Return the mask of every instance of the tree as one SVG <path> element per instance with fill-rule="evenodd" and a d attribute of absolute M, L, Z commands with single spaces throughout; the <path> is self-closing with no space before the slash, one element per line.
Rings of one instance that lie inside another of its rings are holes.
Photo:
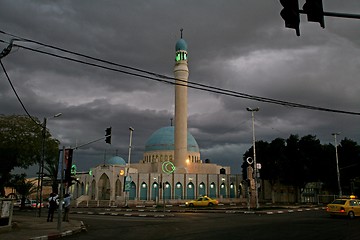
<path fill-rule="evenodd" d="M 334 193 L 338 192 L 337 178 L 335 156 L 335 147 L 331 144 L 326 144 L 322 145 L 317 137 L 312 135 L 308 135 L 304 136 L 300 139 L 298 135 L 291 135 L 286 141 L 280 138 L 273 140 L 270 144 L 263 141 L 256 142 L 256 148 L 257 162 L 262 164 L 261 175 L 261 179 L 268 180 L 271 185 L 278 182 L 296 187 L 299 190 L 304 189 L 305 185 L 310 182 L 322 182 L 322 188 Z M 358 193 L 360 188 L 360 146 L 354 141 L 344 138 L 338 147 L 340 175 L 341 177 L 341 185 L 344 190 L 344 194 L 351 194 Z M 252 146 L 244 155 L 244 161 L 248 156 L 252 157 Z M 246 170 L 247 164 L 245 160 L 242 166 L 244 178 L 246 176 Z"/>
<path fill-rule="evenodd" d="M 40 163 L 42 156 L 42 145 L 43 137 L 42 133 L 43 129 L 41 122 L 36 118 L 30 118 L 26 116 L 18 115 L 4 116 L 6 115 L 0 115 L 0 192 L 0 196 L 4 196 L 4 186 L 8 183 L 11 178 L 11 171 L 16 167 L 27 169 L 31 165 Z M 58 156 L 58 141 L 52 138 L 51 135 L 47 129 L 45 129 L 45 163 L 50 161 Z"/>
<path fill-rule="evenodd" d="M 57 179 L 58 173 L 58 161 L 54 162 L 48 162 L 46 166 L 44 167 L 46 171 L 44 177 L 50 179 L 52 188 L 52 192 L 54 193 L 58 193 L 58 183 Z"/>
<path fill-rule="evenodd" d="M 356 142 L 346 138 L 340 142 L 340 144 L 338 147 L 338 151 L 339 165 L 341 181 L 340 181 L 345 194 L 354 194 L 353 184 L 355 179 L 360 177 L 360 146 Z M 331 159 L 335 159 L 335 153 L 333 158 Z"/>
<path fill-rule="evenodd" d="M 26 181 L 26 174 L 16 174 L 12 176 L 7 186 L 15 189 L 18 196 L 19 194 L 21 201 L 20 209 L 23 209 L 25 206 L 25 201 L 27 197 L 33 193 L 35 193 L 37 190 L 34 182 Z"/>

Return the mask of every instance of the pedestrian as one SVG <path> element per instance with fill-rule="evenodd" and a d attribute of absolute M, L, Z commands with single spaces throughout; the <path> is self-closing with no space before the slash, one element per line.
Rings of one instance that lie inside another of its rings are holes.
<path fill-rule="evenodd" d="M 67 193 L 66 195 L 65 193 L 64 200 L 64 212 L 63 221 L 69 222 L 69 217 L 70 205 L 71 195 Z"/>
<path fill-rule="evenodd" d="M 54 213 L 57 208 L 58 207 L 57 202 L 58 195 L 55 193 L 51 193 L 49 198 L 48 201 L 49 202 L 48 209 L 48 213 L 47 222 L 51 221 L 52 223 L 53 219 Z"/>

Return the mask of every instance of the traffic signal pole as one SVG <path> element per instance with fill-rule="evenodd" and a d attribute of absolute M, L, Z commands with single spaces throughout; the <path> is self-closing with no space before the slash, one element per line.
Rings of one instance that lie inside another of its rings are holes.
<path fill-rule="evenodd" d="M 324 10 L 323 15 L 323 16 L 338 17 L 343 18 L 360 19 L 360 14 L 353 14 L 343 13 L 329 12 L 325 12 Z M 306 11 L 299 9 L 299 13 L 303 14 L 307 14 Z"/>
<path fill-rule="evenodd" d="M 280 13 L 280 16 L 284 19 L 286 28 L 291 28 L 295 30 L 297 36 L 300 36 L 300 14 L 306 14 L 309 22 L 318 22 L 322 28 L 325 28 L 324 16 L 345 18 L 356 19 L 360 19 L 360 14 L 339 13 L 335 12 L 327 12 L 323 10 L 322 0 L 306 0 L 304 5 L 303 5 L 302 9 L 299 9 L 299 0 L 279 0 L 283 8 Z"/>

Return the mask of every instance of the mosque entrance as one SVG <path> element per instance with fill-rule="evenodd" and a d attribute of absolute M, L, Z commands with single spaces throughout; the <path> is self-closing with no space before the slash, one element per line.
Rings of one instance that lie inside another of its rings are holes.
<path fill-rule="evenodd" d="M 205 185 L 202 181 L 199 186 L 199 196 L 205 196 L 206 195 L 205 191 L 206 187 L 205 189 Z"/>
<path fill-rule="evenodd" d="M 216 197 L 216 186 L 214 182 L 213 182 L 210 184 L 209 197 L 214 198 Z"/>
<path fill-rule="evenodd" d="M 129 200 L 135 200 L 136 196 L 136 184 L 132 181 L 130 184 L 129 196 Z"/>
<path fill-rule="evenodd" d="M 166 182 L 164 187 L 163 195 L 163 199 L 167 200 L 170 199 L 171 199 L 171 186 L 169 182 Z"/>
<path fill-rule="evenodd" d="M 183 199 L 183 188 L 181 183 L 179 181 L 176 185 L 175 192 L 175 199 Z"/>
<path fill-rule="evenodd" d="M 98 199 L 101 200 L 110 200 L 110 181 L 108 176 L 104 173 L 100 178 L 98 185 Z"/>
<path fill-rule="evenodd" d="M 187 188 L 187 192 L 186 196 L 187 194 L 187 199 L 195 199 L 194 190 L 194 185 L 191 181 L 189 184 L 188 182 Z"/>
<path fill-rule="evenodd" d="M 235 187 L 234 183 L 231 183 L 230 186 L 230 198 L 235 198 Z"/>
<path fill-rule="evenodd" d="M 141 185 L 140 194 L 140 200 L 147 200 L 147 194 L 148 190 L 147 185 L 144 181 Z"/>
<path fill-rule="evenodd" d="M 151 189 L 152 194 L 151 196 L 151 200 L 155 200 L 154 201 L 158 200 L 159 192 L 159 188 L 158 183 L 154 182 L 152 185 L 152 191 Z"/>
<path fill-rule="evenodd" d="M 224 198 L 228 197 L 226 195 L 226 187 L 225 183 L 222 183 L 220 187 L 220 196 Z"/>

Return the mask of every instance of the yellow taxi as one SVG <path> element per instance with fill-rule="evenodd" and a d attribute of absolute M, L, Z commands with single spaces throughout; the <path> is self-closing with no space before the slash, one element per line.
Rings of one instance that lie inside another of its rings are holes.
<path fill-rule="evenodd" d="M 328 204 L 326 209 L 328 213 L 332 216 L 348 216 L 349 218 L 353 218 L 357 216 L 360 216 L 360 200 L 358 199 L 353 195 L 352 195 L 348 198 L 335 199 L 332 203 Z"/>
<path fill-rule="evenodd" d="M 192 200 L 185 203 L 186 206 L 189 207 L 212 206 L 217 205 L 219 204 L 218 200 L 210 198 L 211 197 L 206 196 L 202 196 L 195 200 Z"/>

